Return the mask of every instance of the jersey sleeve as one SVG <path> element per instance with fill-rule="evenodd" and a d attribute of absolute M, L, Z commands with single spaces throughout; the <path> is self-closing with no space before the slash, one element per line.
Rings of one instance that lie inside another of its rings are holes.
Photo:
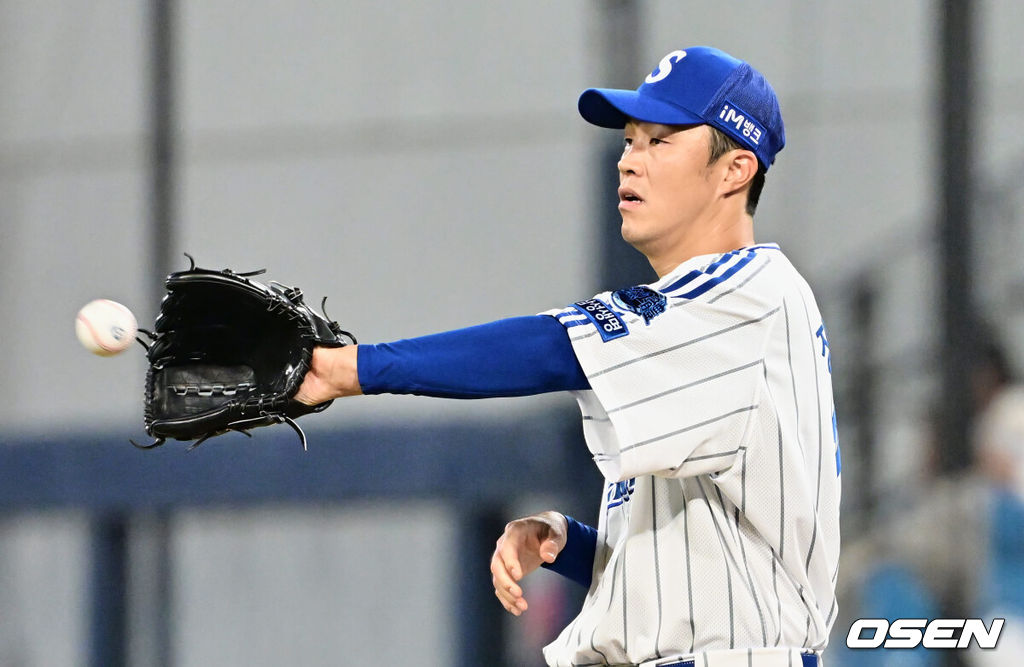
<path fill-rule="evenodd" d="M 448 398 L 479 398 L 524 396 L 554 391 L 577 390 L 588 386 L 564 330 L 549 317 L 537 315 L 506 319 L 447 332 L 375 345 L 358 345 L 358 366 L 359 383 L 365 394 L 412 394 Z"/>
<path fill-rule="evenodd" d="M 745 432 L 750 426 L 764 387 L 764 360 L 771 327 L 775 326 L 781 307 L 762 271 L 772 259 L 752 252 L 731 257 L 731 262 L 709 267 L 658 284 L 605 293 L 550 313 L 565 327 L 592 390 L 578 392 L 588 446 L 606 479 L 621 480 L 644 474 L 685 477 L 725 470 L 742 454 Z"/>
<path fill-rule="evenodd" d="M 575 519 L 571 516 L 565 515 L 567 523 L 567 534 L 566 544 L 553 563 L 542 562 L 540 566 L 562 575 L 588 589 L 592 583 L 594 559 L 596 554 L 597 534 L 596 529 Z"/>

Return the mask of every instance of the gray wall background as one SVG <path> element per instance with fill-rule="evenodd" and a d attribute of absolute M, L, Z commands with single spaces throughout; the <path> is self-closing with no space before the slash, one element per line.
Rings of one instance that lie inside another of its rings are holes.
<path fill-rule="evenodd" d="M 605 83 L 598 1 L 277 3 L 181 0 L 177 17 L 180 156 L 178 254 L 190 251 L 204 267 L 269 268 L 268 277 L 302 286 L 312 302 L 328 294 L 328 312 L 367 342 L 418 335 L 563 305 L 608 287 L 599 283 L 596 177 L 615 166 L 594 160 L 605 133 L 580 121 L 574 107 L 581 89 Z M 145 327 L 155 314 L 147 256 L 146 112 L 147 4 L 128 0 L 4 1 L 0 4 L 0 301 L 4 355 L 0 355 L 0 443 L 97 431 L 141 436 L 142 348 L 106 360 L 79 348 L 72 329 L 76 309 L 93 298 L 108 297 L 129 305 Z M 923 240 L 935 220 L 935 3 L 922 0 L 728 2 L 641 1 L 642 77 L 666 51 L 710 43 L 752 61 L 776 85 L 787 124 L 788 145 L 770 174 L 757 218 L 759 241 L 778 241 L 816 289 L 833 333 L 838 369 L 858 362 L 842 357 L 849 278 L 862 269 L 882 275 L 887 336 L 879 360 L 924 359 L 935 332 L 932 252 Z M 177 665 L 367 664 L 416 654 L 418 664 L 450 665 L 459 619 L 453 617 L 449 561 L 459 558 L 452 509 L 427 502 L 350 507 L 274 508 L 183 513 L 174 518 Z M 76 512 L 7 515 L 0 524 L 0 665 L 67 665 L 83 663 L 85 526 Z M 983 255 L 994 268 L 979 279 L 995 319 L 1008 331 L 1023 333 L 1019 300 L 1020 170 L 1024 159 L 1024 74 L 1018 60 L 1024 11 L 1014 0 L 980 1 L 979 176 L 992 201 L 1011 201 L 1010 215 L 983 217 Z M 382 397 L 347 401 L 314 418 L 323 426 L 419 419 L 486 421 L 496 416 L 529 418 L 572 403 L 564 396 L 478 402 Z M 896 484 L 916 467 L 920 413 L 934 384 L 923 360 L 908 375 L 897 364 L 884 388 L 884 484 Z M 346 600 L 369 600 L 376 606 L 358 614 Z M 135 647 L 136 664 L 147 664 L 145 647 Z M 522 498 L 524 512 L 542 508 Z"/>

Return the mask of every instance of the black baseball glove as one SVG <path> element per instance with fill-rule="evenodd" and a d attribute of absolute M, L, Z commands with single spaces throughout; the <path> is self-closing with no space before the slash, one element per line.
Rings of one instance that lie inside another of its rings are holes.
<path fill-rule="evenodd" d="M 271 281 L 265 284 L 250 279 L 264 270 L 242 273 L 197 268 L 190 255 L 190 269 L 170 274 L 153 331 L 141 330 L 151 341 L 138 340 L 146 347 L 149 366 L 146 379 L 144 416 L 146 432 L 156 440 L 148 445 L 131 444 L 144 449 L 160 446 L 169 438 L 192 442 L 191 450 L 207 439 L 233 430 L 248 434 L 248 429 L 282 423 L 292 426 L 306 448 L 306 437 L 294 420 L 303 415 L 324 410 L 331 401 L 312 407 L 292 400 L 309 369 L 315 345 L 337 347 L 356 343 L 354 337 L 304 304 L 301 290 Z"/>

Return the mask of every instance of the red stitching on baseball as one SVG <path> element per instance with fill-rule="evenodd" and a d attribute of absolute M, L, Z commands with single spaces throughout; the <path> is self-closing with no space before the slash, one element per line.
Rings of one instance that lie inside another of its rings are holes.
<path fill-rule="evenodd" d="M 102 349 L 108 352 L 117 352 L 117 349 L 109 347 L 102 342 L 92 324 L 85 316 L 79 314 L 76 318 L 86 326 L 94 342 Z"/>

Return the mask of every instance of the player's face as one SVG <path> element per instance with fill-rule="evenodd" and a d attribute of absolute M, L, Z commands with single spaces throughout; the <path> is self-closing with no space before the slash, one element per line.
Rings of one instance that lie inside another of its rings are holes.
<path fill-rule="evenodd" d="M 696 223 L 709 214 L 709 207 L 714 200 L 716 187 L 712 172 L 708 165 L 710 136 L 706 125 L 674 126 L 632 121 L 625 126 L 623 153 L 617 165 L 620 177 L 619 208 L 622 219 L 621 233 L 624 239 L 650 258 L 668 252 L 699 231 Z"/>

